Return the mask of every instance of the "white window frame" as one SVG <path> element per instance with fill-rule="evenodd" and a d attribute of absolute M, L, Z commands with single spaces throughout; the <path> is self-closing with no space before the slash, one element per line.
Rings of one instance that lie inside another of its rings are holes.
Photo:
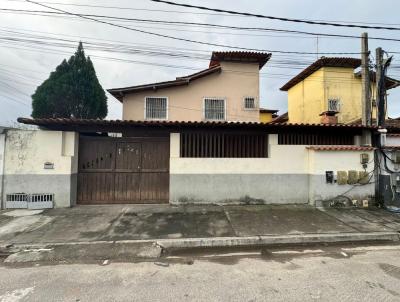
<path fill-rule="evenodd" d="M 145 96 L 144 99 L 144 120 L 168 120 L 169 116 L 169 98 L 166 96 Z M 166 117 L 164 118 L 148 118 L 146 115 L 147 103 L 147 99 L 150 98 L 165 98 L 166 100 Z"/>
<path fill-rule="evenodd" d="M 227 104 L 226 97 L 203 97 L 203 120 L 206 121 L 226 121 L 227 119 Z M 205 108 L 205 103 L 206 99 L 224 100 L 224 119 L 206 119 Z"/>
<path fill-rule="evenodd" d="M 243 110 L 250 111 L 258 110 L 258 102 L 256 97 L 252 96 L 244 96 L 242 101 L 243 103 Z M 252 108 L 246 108 L 246 100 L 248 98 L 250 98 L 254 99 L 254 107 Z"/>
<path fill-rule="evenodd" d="M 333 111 L 340 112 L 341 106 L 341 102 L 340 98 L 328 98 L 327 103 L 327 111 Z M 336 101 L 337 103 L 337 110 L 330 110 L 330 108 L 329 103 L 332 101 Z"/>

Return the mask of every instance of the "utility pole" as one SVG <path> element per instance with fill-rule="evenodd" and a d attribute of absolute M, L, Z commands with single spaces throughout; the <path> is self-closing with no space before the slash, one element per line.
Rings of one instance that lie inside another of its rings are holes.
<path fill-rule="evenodd" d="M 386 115 L 385 93 L 384 89 L 385 88 L 381 86 L 384 85 L 383 80 L 383 51 L 380 47 L 376 49 L 376 80 L 375 78 L 376 86 L 376 95 L 377 121 L 377 125 L 381 127 L 384 127 Z"/>
<path fill-rule="evenodd" d="M 371 126 L 371 110 L 370 87 L 369 61 L 368 38 L 368 33 L 362 33 L 361 40 L 361 44 L 362 72 L 362 124 L 365 126 Z"/>
<path fill-rule="evenodd" d="M 372 125 L 371 120 L 372 116 L 371 115 L 371 110 L 370 87 L 369 61 L 368 38 L 368 33 L 362 33 L 361 40 L 361 44 L 362 78 L 362 95 L 361 99 L 362 107 L 362 125 L 368 127 Z M 364 129 L 362 133 L 362 145 L 367 146 L 371 146 L 371 133 L 368 129 Z"/>
<path fill-rule="evenodd" d="M 378 47 L 380 48 L 376 48 L 376 69 L 375 78 L 376 100 L 376 118 L 378 126 L 383 126 L 385 118 L 385 109 L 384 99 L 382 99 L 382 92 L 381 83 L 383 68 L 383 57 L 382 48 Z M 378 149 L 374 153 L 374 159 L 375 163 L 374 170 L 375 188 L 375 192 L 376 200 L 381 203 L 384 203 L 384 199 L 383 194 L 381 187 L 382 179 L 382 171 L 381 162 L 385 160 L 382 156 Z M 383 137 L 386 137 L 385 129 L 379 129 L 377 137 L 377 142 L 378 148 L 382 147 Z M 379 166 L 378 168 L 377 163 Z"/>

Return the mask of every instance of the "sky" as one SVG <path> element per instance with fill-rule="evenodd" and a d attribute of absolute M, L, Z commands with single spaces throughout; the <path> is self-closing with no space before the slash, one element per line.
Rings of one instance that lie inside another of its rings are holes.
<path fill-rule="evenodd" d="M 17 117 L 28 117 L 31 113 L 31 97 L 37 86 L 41 84 L 64 58 L 68 58 L 74 53 L 79 41 L 83 42 L 85 53 L 91 57 L 99 80 L 104 89 L 130 86 L 174 79 L 207 68 L 211 52 L 215 50 L 236 50 L 231 48 L 197 44 L 155 36 L 80 18 L 76 16 L 48 14 L 41 11 L 55 12 L 54 10 L 21 0 L 0 0 L 0 126 L 15 126 Z M 366 30 L 370 37 L 400 38 L 400 31 L 337 27 L 294 23 L 250 17 L 228 15 L 172 6 L 145 0 L 37 0 L 42 4 L 73 13 L 99 15 L 94 18 L 139 30 L 215 44 L 273 51 L 271 60 L 261 69 L 260 86 L 260 100 L 262 108 L 277 109 L 283 114 L 287 109 L 287 93 L 279 90 L 281 86 L 320 56 L 339 56 L 360 57 L 360 39 L 323 37 L 273 31 L 221 29 L 194 25 L 183 25 L 155 23 L 154 20 L 204 23 L 242 27 L 255 27 L 360 36 Z M 371 25 L 400 27 L 398 16 L 400 1 L 392 0 L 371 1 L 367 0 L 345 0 L 327 1 L 305 0 L 271 0 L 267 1 L 245 0 L 176 0 L 176 2 L 282 17 Z M 375 59 L 375 48 L 380 46 L 389 53 L 396 52 L 389 75 L 400 79 L 400 41 L 370 40 L 371 60 Z M 400 116 L 400 88 L 389 90 L 388 109 L 390 118 Z M 108 119 L 122 119 L 122 104 L 108 94 Z M 142 20 L 117 20 L 110 17 L 137 19 Z M 310 54 L 290 54 L 281 52 L 305 52 Z M 17 12 L 6 9 L 25 10 Z M 330 53 L 346 53 L 340 55 Z"/>

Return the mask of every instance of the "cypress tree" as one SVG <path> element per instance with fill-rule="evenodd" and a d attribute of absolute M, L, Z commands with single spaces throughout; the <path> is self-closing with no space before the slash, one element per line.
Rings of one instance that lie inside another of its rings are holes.
<path fill-rule="evenodd" d="M 52 117 L 56 118 L 61 117 L 67 118 L 94 119 L 98 118 L 102 119 L 106 117 L 108 111 L 107 106 L 107 98 L 104 91 L 99 82 L 91 59 L 85 55 L 82 43 L 80 42 L 76 52 L 68 61 L 64 60 L 50 75 L 36 90 L 32 97 L 32 117 L 37 118 L 48 118 Z"/>

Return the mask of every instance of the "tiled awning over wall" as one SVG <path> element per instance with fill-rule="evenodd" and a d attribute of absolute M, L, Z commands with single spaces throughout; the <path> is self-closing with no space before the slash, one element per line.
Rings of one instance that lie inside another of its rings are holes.
<path fill-rule="evenodd" d="M 358 146 L 340 145 L 336 145 L 332 146 L 326 145 L 319 146 L 315 145 L 316 146 L 311 146 L 307 147 L 308 149 L 318 151 L 372 151 L 376 149 L 374 147 L 364 146 Z"/>
<path fill-rule="evenodd" d="M 288 135 L 299 137 L 328 137 L 337 138 L 362 135 L 363 129 L 375 130 L 375 127 L 365 127 L 361 125 L 327 124 L 293 124 L 269 122 L 270 123 L 254 122 L 205 121 L 188 122 L 180 121 L 145 121 L 123 120 L 107 120 L 85 119 L 49 118 L 35 119 L 29 118 L 19 118 L 18 121 L 25 124 L 34 125 L 46 130 L 67 131 L 71 131 L 83 133 L 92 133 L 97 135 L 109 133 L 122 133 L 122 135 L 127 137 L 134 136 L 169 136 L 169 133 L 176 132 L 180 133 L 185 132 L 224 132 L 248 134 L 253 133 L 264 133 Z"/>
<path fill-rule="evenodd" d="M 147 121 L 127 120 L 111 120 L 89 119 L 59 118 L 39 118 L 35 119 L 31 118 L 18 118 L 18 122 L 25 124 L 35 125 L 50 128 L 54 126 L 116 126 L 133 127 L 164 128 L 219 128 L 264 129 L 270 128 L 279 129 L 287 128 L 296 129 L 312 128 L 317 129 L 378 129 L 375 127 L 368 127 L 358 124 L 318 124 L 296 123 L 283 123 L 271 122 L 267 123 L 257 122 L 219 121 L 159 121 L 151 120 Z"/>

